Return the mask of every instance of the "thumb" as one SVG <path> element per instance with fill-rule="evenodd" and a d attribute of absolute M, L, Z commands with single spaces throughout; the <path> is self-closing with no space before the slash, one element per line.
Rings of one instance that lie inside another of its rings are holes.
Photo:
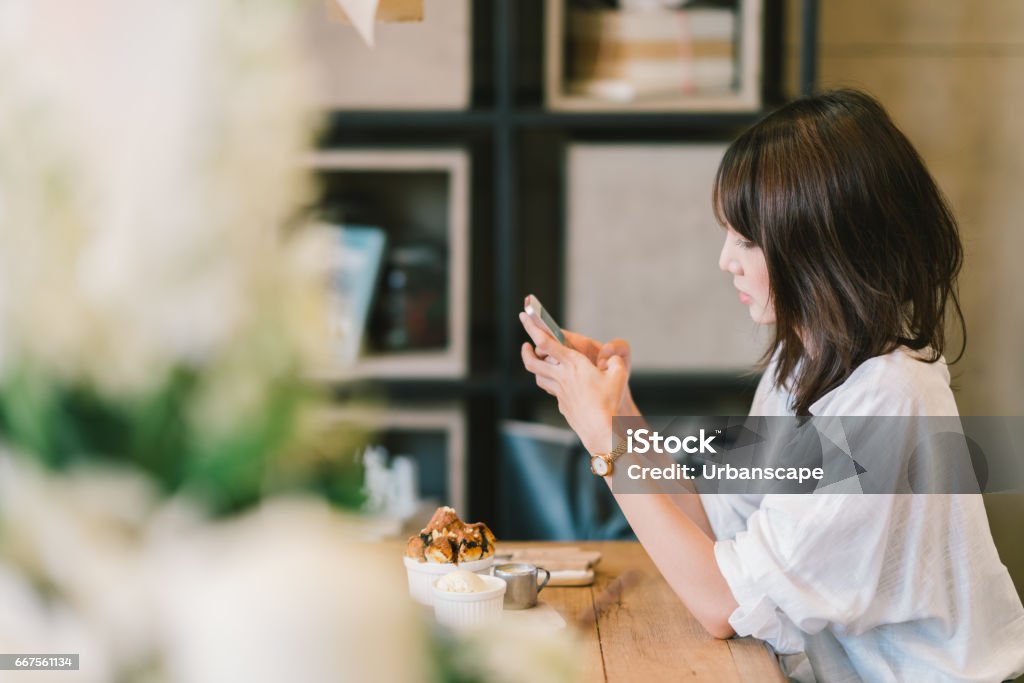
<path fill-rule="evenodd" d="M 607 359 L 607 372 L 614 373 L 624 372 L 625 368 L 624 360 L 618 355 L 613 355 Z"/>

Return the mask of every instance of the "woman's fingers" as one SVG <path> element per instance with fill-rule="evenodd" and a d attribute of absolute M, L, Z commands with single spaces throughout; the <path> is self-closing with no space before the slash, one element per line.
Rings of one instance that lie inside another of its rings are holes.
<path fill-rule="evenodd" d="M 533 318 L 521 312 L 519 318 L 528 334 L 533 341 L 536 347 L 536 355 L 542 358 L 546 356 L 550 356 L 561 363 L 569 349 L 563 346 L 553 337 L 536 323 Z"/>
<path fill-rule="evenodd" d="M 610 374 L 616 374 L 626 372 L 625 360 L 620 355 L 613 355 L 607 359 L 607 364 L 606 371 Z"/>
<path fill-rule="evenodd" d="M 557 369 L 557 364 L 553 364 L 540 357 L 529 342 L 524 342 L 521 348 L 521 356 L 525 367 L 528 371 L 537 376 L 552 380 Z"/>
<path fill-rule="evenodd" d="M 613 355 L 622 356 L 624 359 L 629 357 L 631 350 L 628 342 L 623 339 L 616 338 L 602 345 L 598 353 L 598 357 L 609 357 Z"/>
<path fill-rule="evenodd" d="M 602 345 L 597 355 L 597 361 L 596 365 L 601 369 L 606 369 L 608 360 L 613 357 L 618 357 L 622 358 L 627 369 L 628 369 L 631 355 L 631 349 L 627 341 L 620 339 L 615 339 Z"/>
<path fill-rule="evenodd" d="M 562 331 L 571 347 L 586 356 L 592 363 L 596 364 L 600 345 L 595 340 L 578 333 L 563 329 Z"/>
<path fill-rule="evenodd" d="M 550 373 L 554 372 L 551 363 L 537 357 L 532 346 L 528 342 L 524 342 L 521 348 L 521 354 L 525 368 L 535 375 L 536 384 L 547 393 L 557 398 L 559 386 Z"/>
<path fill-rule="evenodd" d="M 540 375 L 536 375 L 536 385 L 552 396 L 557 397 L 558 395 L 557 388 L 558 390 L 558 386 L 554 381 Z"/>

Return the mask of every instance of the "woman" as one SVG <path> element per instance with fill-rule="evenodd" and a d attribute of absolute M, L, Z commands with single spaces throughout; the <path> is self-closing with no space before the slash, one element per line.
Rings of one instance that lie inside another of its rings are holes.
<path fill-rule="evenodd" d="M 755 322 L 774 326 L 774 337 L 762 360 L 764 371 L 751 408 L 751 415 L 876 416 L 957 416 L 943 352 L 947 304 L 960 318 L 955 286 L 963 255 L 956 224 L 941 194 L 913 147 L 875 100 L 860 92 L 840 89 L 787 104 L 745 132 L 727 150 L 716 177 L 712 205 L 726 233 L 719 261 Z M 980 496 L 974 495 L 615 495 L 636 535 L 673 589 L 713 636 L 752 635 L 772 643 L 787 674 L 800 681 L 1000 681 L 1024 673 L 1024 609 L 994 548 Z M 621 339 L 603 345 L 579 334 L 567 334 L 572 348 L 561 346 L 527 316 L 520 317 L 533 342 L 522 345 L 522 360 L 541 388 L 558 398 L 559 409 L 591 453 L 607 453 L 613 441 L 612 415 L 640 416 L 628 387 L 630 350 Z"/>

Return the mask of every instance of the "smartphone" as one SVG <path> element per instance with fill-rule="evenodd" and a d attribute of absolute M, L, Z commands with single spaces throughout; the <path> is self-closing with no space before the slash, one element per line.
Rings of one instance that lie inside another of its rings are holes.
<path fill-rule="evenodd" d="M 562 344 L 569 346 L 560 326 L 546 310 L 541 303 L 535 296 L 531 294 L 526 297 L 524 305 L 524 312 L 531 317 Z"/>

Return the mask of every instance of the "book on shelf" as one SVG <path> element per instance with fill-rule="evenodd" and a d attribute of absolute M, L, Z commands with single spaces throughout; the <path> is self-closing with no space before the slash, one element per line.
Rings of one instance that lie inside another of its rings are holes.
<path fill-rule="evenodd" d="M 330 267 L 329 312 L 328 329 L 334 362 L 344 366 L 349 366 L 355 363 L 360 354 L 383 263 L 387 238 L 385 231 L 379 227 L 358 225 L 332 225 L 333 239 Z"/>
<path fill-rule="evenodd" d="M 679 96 L 728 92 L 733 89 L 737 73 L 735 37 L 737 23 L 735 11 L 727 8 L 693 8 L 680 10 L 656 9 L 639 11 L 596 9 L 573 9 L 570 14 L 569 37 L 571 45 L 568 91 L 572 94 L 616 101 L 630 101 L 646 97 Z"/>

